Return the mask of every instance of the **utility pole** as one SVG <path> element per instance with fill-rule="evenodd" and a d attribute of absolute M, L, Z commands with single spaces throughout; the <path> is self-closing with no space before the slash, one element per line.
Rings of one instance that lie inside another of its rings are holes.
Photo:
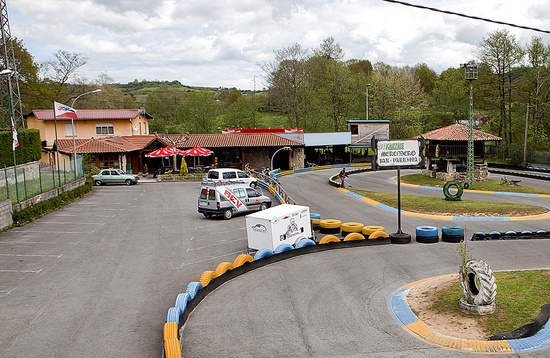
<path fill-rule="evenodd" d="M 0 0 L 0 24 L 1 28 L 0 55 L 0 70 L 11 70 L 14 75 L 10 76 L 4 76 L 5 80 L 0 81 L 0 96 L 2 128 L 11 128 L 11 116 L 13 113 L 16 128 L 24 128 L 25 126 L 23 115 L 21 98 L 19 86 L 18 77 L 12 38 L 9 22 L 6 0 Z M 11 103 L 11 114 L 9 108 L 8 103 Z"/>
<path fill-rule="evenodd" d="M 467 154 L 467 180 L 468 188 L 472 189 L 474 185 L 474 152 L 473 129 L 473 80 L 476 80 L 478 77 L 478 69 L 479 65 L 474 63 L 468 63 L 466 64 L 462 64 L 460 68 L 465 68 L 465 79 L 469 81 L 470 90 L 469 95 L 469 112 L 468 131 Z"/>

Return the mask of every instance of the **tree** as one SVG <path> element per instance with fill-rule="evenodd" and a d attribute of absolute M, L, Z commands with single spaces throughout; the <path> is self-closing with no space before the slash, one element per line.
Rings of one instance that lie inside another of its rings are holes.
<path fill-rule="evenodd" d="M 434 128 L 427 128 L 430 130 L 449 124 L 456 123 L 460 120 L 464 120 L 468 118 L 469 91 L 467 82 L 464 78 L 463 70 L 454 68 L 449 68 L 440 74 L 431 93 L 430 104 L 434 110 L 445 114 L 451 120 L 446 120 L 442 123 L 438 123 Z"/>
<path fill-rule="evenodd" d="M 218 125 L 216 118 L 218 112 L 218 108 L 210 93 L 206 91 L 196 91 L 188 94 L 186 98 L 182 102 L 178 109 L 178 115 L 182 120 L 182 122 L 189 133 L 212 133 L 217 129 Z"/>
<path fill-rule="evenodd" d="M 258 118 L 257 107 L 254 96 L 241 96 L 232 103 L 226 108 L 223 117 L 222 124 L 224 128 L 254 128 L 258 127 Z"/>
<path fill-rule="evenodd" d="M 499 81 L 498 85 L 499 93 L 498 105 L 500 113 L 499 120 L 499 130 L 498 135 L 502 137 L 506 143 L 510 144 L 512 139 L 512 114 L 511 110 L 512 102 L 512 87 L 515 76 L 514 67 L 522 60 L 524 53 L 515 36 L 511 35 L 508 30 L 496 30 L 483 39 L 481 46 L 478 50 L 478 57 L 482 63 L 486 64 L 498 77 Z"/>
<path fill-rule="evenodd" d="M 54 58 L 45 62 L 44 67 L 47 79 L 48 79 L 54 82 L 58 85 L 58 89 L 56 93 L 56 97 L 60 97 L 64 85 L 72 78 L 74 77 L 78 69 L 88 63 L 88 58 L 82 56 L 78 53 L 74 53 L 61 49 L 54 53 L 53 54 Z"/>

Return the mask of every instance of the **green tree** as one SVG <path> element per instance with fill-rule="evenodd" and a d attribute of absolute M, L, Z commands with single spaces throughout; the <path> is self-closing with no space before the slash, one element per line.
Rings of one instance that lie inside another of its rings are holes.
<path fill-rule="evenodd" d="M 178 109 L 178 113 L 186 130 L 190 133 L 212 133 L 217 129 L 218 125 L 216 118 L 219 112 L 218 107 L 216 103 L 209 92 L 205 91 L 196 91 L 188 94 L 181 104 Z"/>
<path fill-rule="evenodd" d="M 241 96 L 228 106 L 227 106 L 223 115 L 222 124 L 224 128 L 254 128 L 258 127 L 259 114 L 257 112 L 257 105 L 254 96 Z"/>
<path fill-rule="evenodd" d="M 442 122 L 438 123 L 432 128 L 428 128 L 429 130 L 446 125 L 459 122 L 458 121 L 468 119 L 469 103 L 469 90 L 468 83 L 464 78 L 463 70 L 453 68 L 449 68 L 441 73 L 436 82 L 431 94 L 429 101 L 432 108 L 436 111 L 444 114 Z"/>

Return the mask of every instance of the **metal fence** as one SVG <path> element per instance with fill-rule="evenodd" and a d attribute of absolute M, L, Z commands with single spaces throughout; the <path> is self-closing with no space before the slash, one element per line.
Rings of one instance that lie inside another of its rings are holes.
<path fill-rule="evenodd" d="M 11 199 L 12 203 L 17 203 L 41 194 L 76 180 L 84 176 L 83 167 L 83 156 L 77 156 L 76 163 L 76 171 L 74 167 L 75 161 L 63 162 L 58 166 L 51 166 L 42 162 L 33 162 L 10 167 L 5 167 L 0 170 L 0 200 Z"/>

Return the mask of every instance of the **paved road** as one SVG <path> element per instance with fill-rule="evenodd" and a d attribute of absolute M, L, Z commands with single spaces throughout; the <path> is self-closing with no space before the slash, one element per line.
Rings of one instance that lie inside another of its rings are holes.
<path fill-rule="evenodd" d="M 214 269 L 221 261 L 232 261 L 237 255 L 246 251 L 247 241 L 243 215 L 229 220 L 208 220 L 196 212 L 198 183 L 141 183 L 135 186 L 109 186 L 96 188 L 84 198 L 21 228 L 15 228 L 0 235 L 0 357 L 159 357 L 162 351 L 162 330 L 167 310 L 190 281 L 197 281 L 203 271 Z M 321 356 L 339 351 L 346 357 L 356 346 L 359 357 L 373 345 L 370 339 L 348 340 L 348 328 L 359 329 L 372 333 L 380 328 L 391 339 L 375 350 L 382 356 L 396 356 L 397 348 L 384 355 L 385 348 L 396 345 L 394 337 L 412 347 L 429 348 L 405 334 L 388 316 L 384 301 L 388 293 L 403 284 L 417 279 L 455 271 L 457 263 L 454 245 L 389 245 L 371 250 L 341 250 L 312 255 L 260 269 L 225 285 L 204 301 L 193 314 L 185 330 L 184 347 L 186 356 L 207 357 L 222 356 L 225 349 L 242 348 L 240 356 L 249 356 L 266 342 L 261 336 L 280 325 L 282 315 L 297 324 L 289 325 L 290 336 L 306 337 L 299 342 L 291 341 L 287 344 L 297 349 L 292 352 L 281 350 L 283 356 Z M 383 225 L 390 231 L 396 227 L 396 217 L 348 196 L 327 185 L 327 170 L 282 177 L 281 181 L 295 199 L 325 217 Z M 483 254 L 496 269 L 550 266 L 547 240 L 498 243 L 488 242 L 471 244 L 472 254 Z M 465 224 L 469 231 L 503 229 L 541 228 L 543 223 L 521 222 L 511 223 L 476 222 Z M 272 356 L 289 337 L 282 334 L 267 340 L 277 346 L 268 346 L 255 356 Z M 388 186 L 385 172 L 364 174 L 369 185 Z M 403 223 L 404 232 L 412 232 L 417 225 L 442 224 L 408 217 Z M 209 315 L 210 305 L 220 304 L 229 317 Z M 217 344 L 217 354 L 200 350 Z M 255 321 L 272 322 L 268 327 L 255 327 Z M 296 308 L 286 313 L 275 308 L 286 308 L 289 303 Z M 214 325 L 220 330 L 213 332 L 204 327 Z M 354 308 L 360 308 L 361 320 Z M 240 340 L 248 336 L 252 341 Z"/>

